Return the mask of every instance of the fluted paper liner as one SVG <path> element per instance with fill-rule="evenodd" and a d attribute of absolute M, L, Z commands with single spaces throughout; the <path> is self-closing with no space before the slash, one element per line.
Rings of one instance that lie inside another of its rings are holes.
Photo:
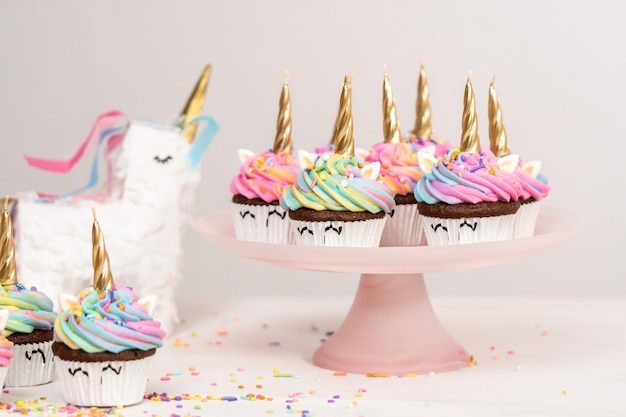
<path fill-rule="evenodd" d="M 9 367 L 5 382 L 6 387 L 24 387 L 40 385 L 51 382 L 54 378 L 54 355 L 52 349 L 53 340 L 43 342 L 35 343 L 14 344 L 11 350 L 14 354 Z"/>
<path fill-rule="evenodd" d="M 292 244 L 290 225 L 287 212 L 279 205 L 251 205 L 234 203 L 234 224 L 236 239 L 255 242 L 282 244 Z"/>
<path fill-rule="evenodd" d="M 477 217 L 454 219 L 438 218 L 422 216 L 422 223 L 426 239 L 429 246 L 441 246 L 496 241 L 512 239 L 516 214 L 487 217 Z"/>
<path fill-rule="evenodd" d="M 388 216 L 385 217 L 359 221 L 346 222 L 342 221 L 306 221 L 290 219 L 295 245 L 324 246 L 347 247 L 378 247 L 380 242 L 384 227 Z"/>

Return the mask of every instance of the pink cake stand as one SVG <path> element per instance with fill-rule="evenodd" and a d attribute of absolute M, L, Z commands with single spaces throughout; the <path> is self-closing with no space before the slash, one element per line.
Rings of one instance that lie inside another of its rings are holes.
<path fill-rule="evenodd" d="M 424 282 L 423 272 L 462 270 L 510 262 L 541 252 L 566 240 L 575 230 L 575 218 L 565 211 L 545 207 L 541 210 L 534 237 L 507 241 L 439 247 L 418 246 L 414 247 L 340 248 L 268 244 L 240 241 L 235 238 L 232 212 L 226 211 L 207 215 L 195 222 L 195 226 L 211 242 L 237 255 L 259 261 L 292 268 L 323 271 L 362 273 L 353 304 L 342 324 L 328 340 L 317 349 L 312 360 L 318 366 L 337 371 L 364 374 L 368 373 L 387 374 L 414 373 L 419 374 L 457 370 L 468 365 L 470 358 L 466 350 L 448 334 L 435 315 Z"/>

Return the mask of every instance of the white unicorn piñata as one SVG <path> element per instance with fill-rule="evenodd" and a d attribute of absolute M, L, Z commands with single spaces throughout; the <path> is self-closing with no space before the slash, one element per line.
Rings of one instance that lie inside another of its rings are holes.
<path fill-rule="evenodd" d="M 155 295 L 159 301 L 154 317 L 168 332 L 178 319 L 175 301 L 175 289 L 181 278 L 181 232 L 193 199 L 194 190 L 200 179 L 199 160 L 219 127 L 209 116 L 200 116 L 211 68 L 207 65 L 178 122 L 164 125 L 140 120 L 129 121 L 121 112 L 111 112 L 100 116 L 91 132 L 74 156 L 64 161 L 55 161 L 27 158 L 30 165 L 53 172 L 68 172 L 91 146 L 97 148 L 91 179 L 87 186 L 63 196 L 51 196 L 31 192 L 18 195 L 14 213 L 17 264 L 24 284 L 36 286 L 58 304 L 60 293 L 77 293 L 92 281 L 90 225 L 92 208 L 97 210 L 100 223 L 106 227 L 110 258 L 114 260 L 115 272 L 120 282 L 133 288 L 138 296 Z M 98 181 L 98 154 L 101 150 L 107 169 L 107 179 L 97 193 L 89 192 Z M 206 123 L 196 138 L 197 124 Z"/>

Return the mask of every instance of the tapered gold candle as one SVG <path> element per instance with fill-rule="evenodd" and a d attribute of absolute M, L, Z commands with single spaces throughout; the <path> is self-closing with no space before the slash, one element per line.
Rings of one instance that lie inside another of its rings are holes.
<path fill-rule="evenodd" d="M 190 143 L 194 141 L 197 128 L 197 124 L 189 125 L 189 122 L 200 115 L 203 107 L 209 80 L 212 69 L 211 65 L 207 65 L 204 69 L 198 81 L 182 111 L 180 116 L 182 120 L 182 126 L 185 130 L 184 135 Z"/>
<path fill-rule="evenodd" d="M 460 150 L 469 153 L 480 153 L 480 140 L 478 132 L 478 124 L 474 91 L 471 80 L 471 72 L 469 72 L 467 80 L 464 95 L 464 103 L 462 119 L 462 130 L 460 144 Z"/>
<path fill-rule="evenodd" d="M 501 108 L 495 89 L 495 74 L 489 88 L 488 112 L 489 122 L 489 130 L 490 148 L 493 153 L 498 157 L 506 156 L 510 154 L 510 150 L 508 146 L 508 142 L 507 135 L 503 121 Z"/>
<path fill-rule="evenodd" d="M 286 72 L 285 79 L 282 89 L 279 102 L 279 112 L 277 120 L 276 135 L 272 151 L 276 154 L 290 152 L 292 149 L 292 128 L 291 105 L 291 101 L 289 88 L 288 84 L 289 74 L 290 73 Z"/>
<path fill-rule="evenodd" d="M 354 142 L 352 109 L 350 76 L 345 76 L 340 100 L 340 104 L 334 137 L 332 142 L 335 147 L 335 153 L 346 156 L 351 157 L 353 156 L 355 147 Z"/>
<path fill-rule="evenodd" d="M 416 106 L 416 118 L 415 125 L 413 132 L 417 137 L 424 138 L 430 138 L 432 134 L 431 112 L 428 81 L 426 75 L 423 65 L 420 65 L 420 72 L 418 82 L 418 90 Z"/>
<path fill-rule="evenodd" d="M 96 213 L 94 208 L 93 213 L 94 220 L 92 230 L 92 261 L 94 270 L 93 287 L 99 292 L 103 292 L 109 288 L 113 287 L 114 283 L 110 267 L 109 259 L 103 235 L 98 221 L 96 217 Z"/>
<path fill-rule="evenodd" d="M 7 195 L 4 202 L 4 206 L 0 223 L 0 285 L 11 285 L 17 283 L 17 271 L 15 259 L 15 249 L 14 245 L 12 223 L 8 208 L 8 202 L 9 198 Z"/>
<path fill-rule="evenodd" d="M 387 72 L 385 67 L 383 87 L 383 113 L 384 117 L 383 124 L 384 143 L 399 143 L 401 138 L 401 130 L 399 124 L 395 102 L 391 86 L 389 81 Z"/>

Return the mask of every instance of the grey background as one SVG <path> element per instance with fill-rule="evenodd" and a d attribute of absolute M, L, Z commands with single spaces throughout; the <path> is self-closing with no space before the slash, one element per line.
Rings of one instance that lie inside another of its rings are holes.
<path fill-rule="evenodd" d="M 310 149 L 329 142 L 344 74 L 353 74 L 353 105 L 357 146 L 367 148 L 382 138 L 381 93 L 383 65 L 387 65 L 403 129 L 413 126 L 419 63 L 423 60 L 429 77 L 434 128 L 442 138 L 459 143 L 463 92 L 467 72 L 471 69 L 479 107 L 479 127 L 484 144 L 487 140 L 487 89 L 494 72 L 511 148 L 526 160 L 539 159 L 553 188 L 546 205 L 573 211 L 583 221 L 576 235 L 562 246 L 523 261 L 473 271 L 429 274 L 427 284 L 432 295 L 626 295 L 624 264 L 618 257 L 626 230 L 623 214 L 625 195 L 623 180 L 624 164 L 626 31 L 623 24 L 624 6 L 616 2 L 372 1 L 219 1 L 0 2 L 0 193 L 34 190 L 64 193 L 85 182 L 91 159 L 87 158 L 68 176 L 43 173 L 27 166 L 22 155 L 55 158 L 66 157 L 84 137 L 98 114 L 116 108 L 132 116 L 167 120 L 177 115 L 205 63 L 214 64 L 205 110 L 219 122 L 222 130 L 204 157 L 194 214 L 199 215 L 229 208 L 228 184 L 238 169 L 237 148 L 259 151 L 272 146 L 280 91 L 285 69 L 291 71 L 294 147 Z M 184 237 L 185 265 L 180 299 L 202 301 L 237 295 L 311 295 L 352 294 L 358 282 L 355 274 L 320 273 L 287 269 L 238 258 L 207 242 L 190 227 Z"/>

